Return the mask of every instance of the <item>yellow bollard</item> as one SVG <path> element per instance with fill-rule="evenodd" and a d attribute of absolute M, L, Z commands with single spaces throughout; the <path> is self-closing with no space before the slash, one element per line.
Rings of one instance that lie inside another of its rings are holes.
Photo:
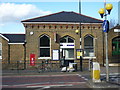
<path fill-rule="evenodd" d="M 95 79 L 97 80 L 100 79 L 100 70 L 94 70 L 93 72 L 94 76 L 93 74 L 94 78 Z"/>
<path fill-rule="evenodd" d="M 93 82 L 100 82 L 100 66 L 98 62 L 93 62 L 93 67 L 92 74 Z"/>

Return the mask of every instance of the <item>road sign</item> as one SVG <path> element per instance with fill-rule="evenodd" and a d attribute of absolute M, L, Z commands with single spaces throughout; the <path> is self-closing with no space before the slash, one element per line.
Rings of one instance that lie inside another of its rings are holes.
<path fill-rule="evenodd" d="M 108 20 L 104 20 L 103 25 L 103 32 L 104 32 L 108 33 L 109 29 L 109 21 Z"/>

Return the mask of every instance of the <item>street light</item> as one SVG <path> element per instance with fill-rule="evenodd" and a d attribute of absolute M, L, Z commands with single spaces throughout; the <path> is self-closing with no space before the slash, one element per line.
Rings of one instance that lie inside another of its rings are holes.
<path fill-rule="evenodd" d="M 113 7 L 112 4 L 105 4 L 105 8 L 102 8 L 98 11 L 101 16 L 102 19 L 103 17 L 104 15 L 106 20 L 106 16 L 109 15 Z M 106 9 L 108 12 L 108 14 L 106 14 Z"/>
<path fill-rule="evenodd" d="M 113 7 L 112 4 L 106 4 L 106 7 L 105 7 L 108 12 L 109 15 Z"/>
<path fill-rule="evenodd" d="M 106 45 L 106 81 L 109 81 L 109 69 L 108 56 L 108 37 L 109 25 L 109 21 L 107 19 L 107 15 L 110 15 L 110 13 L 113 7 L 112 4 L 106 4 L 106 0 L 105 0 L 104 4 L 104 8 L 102 8 L 98 11 L 101 16 L 102 19 L 105 15 L 105 19 L 103 23 L 103 32 L 105 32 L 106 39 L 105 37 Z M 108 12 L 108 14 L 106 14 L 106 9 Z"/>
<path fill-rule="evenodd" d="M 80 69 L 81 73 L 83 71 L 82 68 L 82 61 L 83 57 L 82 59 L 83 52 L 82 49 L 82 45 L 81 44 L 82 44 L 81 40 L 82 42 L 81 35 L 81 22 L 80 25 L 80 30 L 76 29 L 78 30 L 75 30 L 75 33 L 80 35 Z"/>
<path fill-rule="evenodd" d="M 101 14 L 101 18 L 103 18 L 103 14 L 105 13 L 104 8 L 101 8 L 99 11 L 100 16 Z"/>
<path fill-rule="evenodd" d="M 79 32 L 78 28 L 76 31 L 75 29 L 75 33 L 78 34 Z"/>

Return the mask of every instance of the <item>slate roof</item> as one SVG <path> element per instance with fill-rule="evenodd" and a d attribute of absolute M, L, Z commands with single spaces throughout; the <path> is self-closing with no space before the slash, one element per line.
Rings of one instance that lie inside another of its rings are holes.
<path fill-rule="evenodd" d="M 9 39 L 9 43 L 24 43 L 25 39 L 25 34 L 1 34 L 8 39 Z"/>
<path fill-rule="evenodd" d="M 69 12 L 63 11 L 61 12 L 55 13 L 48 15 L 34 18 L 21 21 L 24 22 L 67 22 L 82 23 L 101 23 L 104 21 L 91 17 L 81 14 L 74 12 Z"/>

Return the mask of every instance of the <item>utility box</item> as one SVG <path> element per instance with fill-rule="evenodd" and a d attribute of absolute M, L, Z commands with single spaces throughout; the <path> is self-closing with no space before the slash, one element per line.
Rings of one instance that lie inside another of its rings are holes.
<path fill-rule="evenodd" d="M 69 68 L 74 68 L 74 71 L 77 71 L 77 63 L 69 63 Z"/>
<path fill-rule="evenodd" d="M 67 69 L 68 73 L 69 72 L 77 71 L 77 63 L 69 63 L 69 67 Z"/>
<path fill-rule="evenodd" d="M 92 74 L 92 78 L 93 82 L 100 82 L 100 66 L 98 62 L 93 62 Z"/>
<path fill-rule="evenodd" d="M 73 67 L 75 70 L 76 72 L 77 70 L 77 63 L 73 63 Z"/>

